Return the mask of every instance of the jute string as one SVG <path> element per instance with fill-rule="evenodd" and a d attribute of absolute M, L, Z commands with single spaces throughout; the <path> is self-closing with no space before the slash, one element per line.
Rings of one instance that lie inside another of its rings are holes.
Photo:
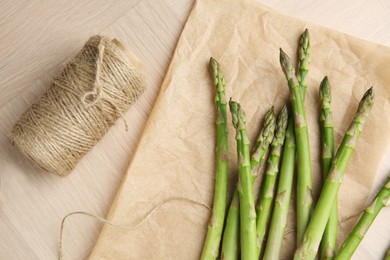
<path fill-rule="evenodd" d="M 54 79 L 50 88 L 41 98 L 26 111 L 12 129 L 11 134 L 14 143 L 32 162 L 43 170 L 63 176 L 68 174 L 88 151 L 95 145 L 115 122 L 137 99 L 145 89 L 145 83 L 140 62 L 116 39 L 112 40 L 101 36 L 92 36 L 74 59 L 67 64 L 60 75 Z"/>
<path fill-rule="evenodd" d="M 96 220 L 101 223 L 107 224 L 114 227 L 127 230 L 132 230 L 140 226 L 146 222 L 155 212 L 166 204 L 175 201 L 179 201 L 186 202 L 191 204 L 200 206 L 208 210 L 213 210 L 209 206 L 202 202 L 192 199 L 184 197 L 171 197 L 159 203 L 155 206 L 149 211 L 140 219 L 135 221 L 134 223 L 129 225 L 125 224 L 121 224 L 115 223 L 106 219 L 90 213 L 81 211 L 69 213 L 62 219 L 60 228 L 59 247 L 58 251 L 59 253 L 59 259 L 62 260 L 64 259 L 63 254 L 63 234 L 66 220 L 70 217 L 75 215 L 82 216 L 86 216 Z"/>
<path fill-rule="evenodd" d="M 148 221 L 151 216 L 159 209 L 168 203 L 176 201 L 181 201 L 200 206 L 212 212 L 212 208 L 203 202 L 188 198 L 184 197 L 172 197 L 162 201 L 156 205 L 150 210 L 141 218 L 137 220 L 131 224 L 121 224 L 110 221 L 97 215 L 82 211 L 72 212 L 68 214 L 62 219 L 60 227 L 59 240 L 58 248 L 59 260 L 64 260 L 63 249 L 63 237 L 65 225 L 67 219 L 72 216 L 84 216 L 92 218 L 100 223 L 109 225 L 118 228 L 126 230 L 132 230 L 137 228 Z M 359 216 L 366 210 L 364 209 L 354 214 L 339 221 L 338 223 L 341 224 Z M 286 230 L 284 235 L 285 237 L 295 232 L 295 228 L 291 228 Z M 387 204 L 384 208 L 390 207 Z"/>

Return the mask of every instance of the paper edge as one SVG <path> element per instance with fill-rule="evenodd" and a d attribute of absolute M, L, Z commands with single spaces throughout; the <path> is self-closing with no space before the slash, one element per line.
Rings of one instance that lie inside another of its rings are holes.
<path fill-rule="evenodd" d="M 130 178 L 130 172 L 131 166 L 140 147 L 145 138 L 145 134 L 151 125 L 155 116 L 157 112 L 158 106 L 164 96 L 163 93 L 167 88 L 170 82 L 170 78 L 166 76 L 169 75 L 171 70 L 174 65 L 173 61 L 176 54 L 177 47 L 183 36 L 182 32 L 184 31 L 187 26 L 188 22 L 192 15 L 198 3 L 198 0 L 196 0 L 192 7 L 188 16 L 184 24 L 183 28 L 177 41 L 174 50 L 172 57 L 162 83 L 158 92 L 156 101 L 155 102 L 143 129 L 137 145 L 134 151 L 129 163 L 125 174 L 121 182 L 106 216 L 106 220 L 111 221 L 116 210 L 118 200 L 121 195 L 127 179 Z M 104 240 L 105 234 L 107 228 L 107 224 L 103 224 L 99 232 L 99 234 L 94 246 L 93 247 L 89 256 L 88 259 L 91 259 L 94 255 L 96 251 L 95 249 L 99 247 L 100 243 Z"/>

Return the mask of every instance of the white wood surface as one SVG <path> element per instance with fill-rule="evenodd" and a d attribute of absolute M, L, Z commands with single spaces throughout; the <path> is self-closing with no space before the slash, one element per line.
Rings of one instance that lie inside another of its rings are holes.
<path fill-rule="evenodd" d="M 0 7 L 0 198 L 0 259 L 56 259 L 60 222 L 63 216 L 70 212 L 83 210 L 100 216 L 105 216 L 121 181 L 157 94 L 177 41 L 194 0 L 98 0 L 92 1 L 84 0 L 76 1 L 0 0 Z M 45 174 L 33 167 L 12 145 L 7 135 L 16 120 L 48 87 L 52 77 L 60 71 L 63 63 L 70 59 L 90 36 L 99 33 L 121 39 L 143 62 L 148 78 L 149 89 L 125 115 L 130 130 L 126 132 L 123 122 L 119 121 L 86 157 L 80 163 L 71 175 L 65 178 Z M 365 39 L 390 46 L 390 2 L 386 0 L 325 0 L 262 0 L 263 3 L 287 14 Z M 82 259 L 87 257 L 96 239 L 101 225 L 92 219 L 78 217 L 70 220 L 65 230 L 64 249 L 64 259 Z M 386 248 L 390 246 L 390 208 L 384 208 L 356 253 L 353 259 L 381 259 Z M 385 159 L 376 182 L 376 188 L 390 169 L 390 164 Z"/>

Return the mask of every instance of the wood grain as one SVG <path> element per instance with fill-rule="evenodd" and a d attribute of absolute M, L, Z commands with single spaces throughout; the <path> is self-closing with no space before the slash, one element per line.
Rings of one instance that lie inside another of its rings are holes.
<path fill-rule="evenodd" d="M 101 216 L 105 216 L 132 156 L 145 123 L 155 100 L 176 44 L 194 1 L 190 0 L 173 0 L 65 1 L 61 0 L 56 2 L 32 0 L 2 0 L 0 7 L 0 99 L 0 259 L 56 259 L 60 224 L 62 217 L 71 212 L 82 210 Z M 12 144 L 7 135 L 16 120 L 48 87 L 52 77 L 60 71 L 63 63 L 72 58 L 90 36 L 99 33 L 120 39 L 143 61 L 149 88 L 136 104 L 124 115 L 129 125 L 129 132 L 125 131 L 124 123 L 120 120 L 81 162 L 70 176 L 63 178 L 45 174 L 31 165 Z M 301 0 L 284 1 L 280 0 L 264 0 L 263 3 L 290 15 L 369 40 L 390 46 L 390 4 L 385 0 L 368 1 L 362 0 L 335 1 Z M 81 259 L 87 257 L 102 225 L 86 217 L 71 218 L 65 229 L 65 259 Z M 385 250 L 390 244 L 389 210 L 384 208 L 355 255 L 353 259 L 381 259 Z M 379 187 L 384 175 L 390 171 L 390 165 L 385 159 L 374 187 Z"/>

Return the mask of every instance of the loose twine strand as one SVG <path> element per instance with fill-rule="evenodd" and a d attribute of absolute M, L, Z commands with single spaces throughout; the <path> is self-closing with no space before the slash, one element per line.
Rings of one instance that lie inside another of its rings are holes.
<path fill-rule="evenodd" d="M 87 92 L 82 96 L 81 100 L 86 108 L 88 108 L 96 104 L 99 100 L 101 96 L 101 84 L 100 86 L 101 68 L 102 66 L 105 47 L 105 39 L 102 37 L 100 40 L 98 47 L 98 58 L 96 62 L 96 69 L 95 78 L 93 84 L 93 88 L 92 90 Z"/>
<path fill-rule="evenodd" d="M 132 230 L 140 226 L 146 222 L 156 211 L 166 204 L 173 201 L 181 201 L 200 206 L 210 211 L 213 209 L 203 202 L 188 198 L 184 197 L 171 197 L 159 203 L 146 213 L 144 217 L 141 218 L 133 224 L 129 225 L 123 224 L 118 224 L 113 222 L 106 219 L 90 213 L 81 211 L 73 212 L 68 214 L 62 219 L 60 228 L 59 243 L 58 249 L 59 255 L 59 260 L 64 260 L 63 253 L 63 236 L 65 224 L 66 220 L 70 217 L 76 215 L 80 215 L 89 217 L 94 219 L 101 223 L 107 224 L 114 227 L 127 230 Z"/>
<path fill-rule="evenodd" d="M 44 170 L 62 176 L 69 174 L 81 159 L 103 136 L 119 117 L 123 119 L 127 131 L 128 125 L 123 115 L 144 91 L 146 86 L 140 63 L 119 41 L 100 36 L 93 36 L 87 42 L 79 53 L 64 68 L 60 75 L 54 79 L 48 91 L 22 115 L 11 131 L 11 138 L 13 142 L 35 165 Z"/>
<path fill-rule="evenodd" d="M 87 92 L 82 96 L 81 100 L 85 108 L 88 109 L 92 106 L 97 104 L 99 101 L 101 97 L 102 87 L 100 83 L 101 73 L 101 68 L 103 65 L 103 59 L 106 43 L 107 40 L 103 37 L 100 40 L 98 47 L 98 58 L 96 62 L 96 72 L 92 90 Z M 125 125 L 125 130 L 128 131 L 128 125 L 127 121 L 123 115 L 120 108 L 113 102 L 109 101 L 111 104 L 115 109 L 119 115 L 119 116 L 123 121 Z"/>
<path fill-rule="evenodd" d="M 123 224 L 118 224 L 96 215 L 86 212 L 82 211 L 72 212 L 68 214 L 62 219 L 60 229 L 58 250 L 59 254 L 59 260 L 64 260 L 63 253 L 63 237 L 65 225 L 66 220 L 70 217 L 76 215 L 80 215 L 89 217 L 94 219 L 101 223 L 106 224 L 118 228 L 126 230 L 131 230 L 135 229 L 148 221 L 151 216 L 159 209 L 166 204 L 170 202 L 177 201 L 182 201 L 200 206 L 212 212 L 212 208 L 203 202 L 188 198 L 184 197 L 171 197 L 161 202 L 156 205 L 150 210 L 141 218 L 133 224 L 129 225 Z M 359 211 L 356 213 L 339 221 L 338 223 L 341 224 L 348 221 L 353 218 L 355 218 L 361 214 L 365 211 L 365 209 Z M 296 228 L 292 228 L 285 231 L 285 237 L 295 232 Z M 384 208 L 389 207 L 387 204 Z M 0 188 L 1 186 L 1 179 L 0 181 Z"/>

